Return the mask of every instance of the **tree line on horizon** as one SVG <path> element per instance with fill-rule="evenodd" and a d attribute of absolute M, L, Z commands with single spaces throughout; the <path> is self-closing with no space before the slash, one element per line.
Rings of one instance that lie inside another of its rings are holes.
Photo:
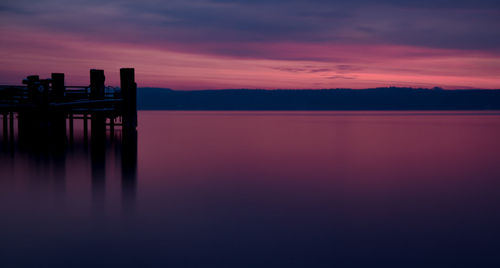
<path fill-rule="evenodd" d="M 387 87 L 357 90 L 347 89 L 299 90 L 276 90 L 242 89 L 207 90 L 181 91 L 158 88 L 139 88 L 138 93 L 138 108 L 142 110 L 495 110 L 500 109 L 500 90 L 446 90 L 436 87 L 431 89 L 417 88 Z"/>

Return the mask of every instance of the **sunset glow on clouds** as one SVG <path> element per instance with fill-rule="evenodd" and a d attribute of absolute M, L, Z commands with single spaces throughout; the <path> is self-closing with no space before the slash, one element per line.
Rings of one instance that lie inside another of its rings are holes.
<path fill-rule="evenodd" d="M 18 84 L 27 75 L 35 73 L 47 78 L 51 72 L 66 72 L 68 84 L 87 85 L 89 68 L 100 68 L 106 70 L 107 84 L 117 85 L 119 67 L 136 67 L 138 86 L 167 87 L 177 89 L 249 88 L 361 88 L 385 86 L 441 87 L 450 88 L 500 88 L 500 3 L 493 1 L 426 1 L 376 1 L 356 0 L 345 3 L 341 1 L 230 1 L 218 0 L 166 1 L 62 1 L 56 0 L 34 1 L 24 0 L 12 1 L 8 0 L 0 3 L 0 84 Z"/>

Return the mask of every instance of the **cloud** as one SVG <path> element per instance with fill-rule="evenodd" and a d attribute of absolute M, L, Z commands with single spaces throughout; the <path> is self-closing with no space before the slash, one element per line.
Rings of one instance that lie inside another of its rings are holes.
<path fill-rule="evenodd" d="M 262 45 L 296 42 L 308 44 L 321 44 L 328 43 L 360 45 L 365 44 L 415 46 L 432 48 L 500 51 L 500 33 L 496 30 L 500 25 L 500 2 L 496 1 L 439 0 L 407 1 L 383 0 L 375 2 L 366 0 L 340 1 L 315 0 L 309 1 L 288 0 L 250 1 L 201 0 L 141 1 L 112 1 L 79 0 L 73 1 L 51 0 L 34 1 L 26 0 L 13 1 L 7 0 L 0 8 L 3 15 L 0 21 L 3 25 L 15 25 L 48 31 L 70 33 L 90 39 L 103 39 L 111 41 L 227 56 L 241 56 L 270 57 L 261 51 L 255 51 L 244 44 L 255 43 Z M 223 44 L 232 44 L 229 48 Z M 219 48 L 212 45 L 219 44 Z"/>
<path fill-rule="evenodd" d="M 356 79 L 356 77 L 354 76 L 349 76 L 339 75 L 335 75 L 333 76 L 329 76 L 328 79 Z"/>
<path fill-rule="evenodd" d="M 364 68 L 357 66 L 345 64 L 341 64 L 336 66 L 336 71 L 339 73 L 348 73 L 356 71 L 360 71 Z"/>
<path fill-rule="evenodd" d="M 302 72 L 303 73 L 320 73 L 331 72 L 332 70 L 333 69 L 329 68 L 314 66 L 304 66 L 302 67 L 274 67 L 271 69 L 287 72 L 298 73 Z"/>
<path fill-rule="evenodd" d="M 245 87 L 272 85 L 278 87 L 305 87 L 320 78 L 324 87 L 350 79 L 349 85 L 357 87 L 383 85 L 384 81 L 398 81 L 406 85 L 421 81 L 433 85 L 482 85 L 486 87 L 497 87 L 500 60 L 500 1 L 444 0 L 423 0 L 419 1 L 401 0 L 357 0 L 345 1 L 323 0 L 133 0 L 3 0 L 0 6 L 0 48 L 3 61 L 15 64 L 20 72 L 33 66 L 43 67 L 26 56 L 36 54 L 47 55 L 60 66 L 70 63 L 85 69 L 90 62 L 120 61 L 133 63 L 155 73 L 155 80 L 162 75 L 154 71 L 158 69 L 169 75 L 175 70 L 161 66 L 173 66 L 180 69 L 176 85 L 189 84 L 194 75 L 207 74 L 196 86 L 209 82 L 215 87 L 229 87 L 233 85 Z M 247 79 L 252 72 L 256 76 L 241 85 L 225 73 L 238 68 L 237 79 Z M 133 60 L 128 59 L 124 51 L 133 51 Z M 202 57 L 210 58 L 210 63 L 200 63 Z M 152 51 L 165 57 L 156 57 L 147 51 Z M 0 78 L 8 76 L 5 69 Z"/>

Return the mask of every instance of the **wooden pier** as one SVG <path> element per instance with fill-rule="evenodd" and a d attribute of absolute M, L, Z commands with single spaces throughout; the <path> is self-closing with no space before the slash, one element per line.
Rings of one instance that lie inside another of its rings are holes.
<path fill-rule="evenodd" d="M 2 115 L 0 126 L 1 131 L 0 154 L 6 154 L 10 160 L 15 159 L 21 154 L 25 160 L 43 161 L 57 173 L 57 180 L 63 184 L 67 173 L 59 171 L 66 169 L 66 158 L 78 157 L 90 160 L 92 195 L 96 208 L 103 208 L 106 186 L 106 162 L 119 160 L 121 165 L 123 207 L 134 208 L 137 173 L 137 110 L 136 103 L 137 87 L 133 68 L 121 68 L 120 73 L 120 88 L 106 87 L 104 70 L 90 70 L 90 86 L 66 86 L 64 73 L 53 73 L 49 79 L 41 79 L 36 75 L 32 75 L 23 80 L 23 86 L 0 86 L 0 115 Z M 75 120 L 82 120 L 83 124 L 74 127 Z M 76 130 L 81 131 L 83 127 L 83 135 L 74 135 Z M 120 135 L 113 136 L 117 127 Z M 107 159 L 108 154 L 114 154 L 111 159 Z"/>
<path fill-rule="evenodd" d="M 94 69 L 90 70 L 90 86 L 66 86 L 64 73 L 53 73 L 49 79 L 40 79 L 38 75 L 31 75 L 22 81 L 23 86 L 0 86 L 0 112 L 2 116 L 3 136 L 5 141 L 10 135 L 10 139 L 14 138 L 14 119 L 17 115 L 17 133 L 19 140 L 28 139 L 35 139 L 39 142 L 54 140 L 73 140 L 74 120 L 83 120 L 84 138 L 88 136 L 89 122 L 91 140 L 99 141 L 106 136 L 106 129 L 113 133 L 115 127 L 121 126 L 123 132 L 135 131 L 137 127 L 137 117 L 135 72 L 133 68 L 121 68 L 120 73 L 120 88 L 106 87 L 104 71 Z"/>

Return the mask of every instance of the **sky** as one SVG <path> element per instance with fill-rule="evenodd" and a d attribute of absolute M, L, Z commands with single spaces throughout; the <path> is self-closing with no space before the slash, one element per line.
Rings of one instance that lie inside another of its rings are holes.
<path fill-rule="evenodd" d="M 362 88 L 392 86 L 429 87 L 437 86 L 450 89 L 483 88 L 487 89 L 500 88 L 500 0 L 352 0 L 346 1 L 324 0 L 123 0 L 1 0 L 0 8 L 0 84 L 20 84 L 23 78 L 34 73 L 47 78 L 51 72 L 65 72 L 67 85 L 89 85 L 89 68 L 105 69 L 107 85 L 118 86 L 119 67 L 135 67 L 138 87 L 162 87 L 182 90 L 234 88 L 288 88 L 292 89 L 343 88 Z"/>

